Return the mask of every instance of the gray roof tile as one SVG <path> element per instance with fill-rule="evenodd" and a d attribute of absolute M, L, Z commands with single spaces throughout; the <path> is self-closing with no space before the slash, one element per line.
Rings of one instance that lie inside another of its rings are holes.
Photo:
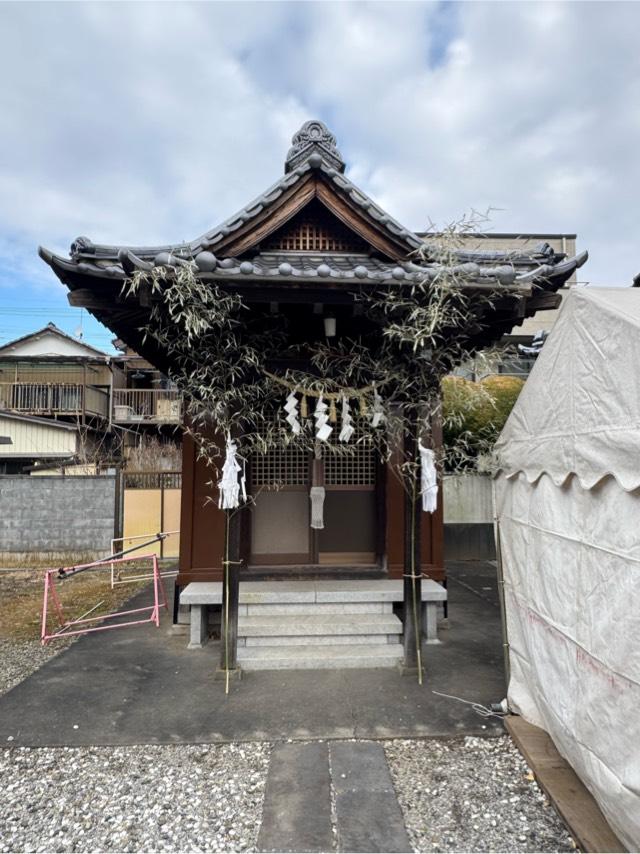
<path fill-rule="evenodd" d="M 268 252 L 256 254 L 251 260 L 234 258 L 215 259 L 213 253 L 205 252 L 198 255 L 195 262 L 201 273 L 214 279 L 270 280 L 317 279 L 404 283 L 414 281 L 433 280 L 449 271 L 471 283 L 523 287 L 553 279 L 565 279 L 587 260 L 587 253 L 553 264 L 532 263 L 525 272 L 510 264 L 493 265 L 467 261 L 461 264 L 419 263 L 408 261 L 398 265 L 368 255 L 341 254 Z M 132 253 L 122 254 L 126 264 L 107 264 L 97 259 L 77 261 L 58 258 L 43 250 L 40 255 L 51 265 L 79 271 L 92 275 L 124 278 L 131 274 L 128 264 L 139 259 Z M 192 262 L 161 251 L 154 260 L 156 264 L 187 264 Z M 142 269 L 149 269 L 149 263 L 142 260 Z"/>
<path fill-rule="evenodd" d="M 320 121 L 306 122 L 295 136 L 285 164 L 286 172 L 279 180 L 241 210 L 215 228 L 191 242 L 149 247 L 96 245 L 87 237 L 78 237 L 71 245 L 71 260 L 60 258 L 43 249 L 39 251 L 45 261 L 63 271 L 75 270 L 94 276 L 126 277 L 135 269 L 150 269 L 153 265 L 192 263 L 194 258 L 201 273 L 215 278 L 234 277 L 290 278 L 305 277 L 407 281 L 423 278 L 434 279 L 448 266 L 465 278 L 486 283 L 493 280 L 503 284 L 527 284 L 553 279 L 565 279 L 587 259 L 587 252 L 570 259 L 541 243 L 533 249 L 504 252 L 462 249 L 446 251 L 434 241 L 419 236 L 391 217 L 343 174 L 344 164 L 333 136 Z M 312 170 L 319 172 L 363 211 L 364 215 L 381 226 L 406 246 L 407 260 L 400 265 L 361 255 L 297 253 L 260 253 L 250 261 L 233 258 L 216 258 L 215 248 L 222 240 L 262 214 L 286 192 Z"/>

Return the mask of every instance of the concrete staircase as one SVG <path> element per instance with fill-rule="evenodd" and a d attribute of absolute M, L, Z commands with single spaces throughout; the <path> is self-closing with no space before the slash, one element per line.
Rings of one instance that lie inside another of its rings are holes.
<path fill-rule="evenodd" d="M 260 584 L 260 590 L 243 585 L 238 624 L 238 662 L 244 670 L 278 669 L 349 668 L 393 667 L 402 657 L 401 635 L 402 623 L 392 612 L 392 600 L 383 584 L 356 582 L 313 582 Z"/>
<path fill-rule="evenodd" d="M 393 603 L 402 601 L 402 582 L 389 580 L 360 580 L 356 581 L 279 581 L 240 583 L 237 661 L 243 670 L 368 668 L 393 667 L 403 660 L 402 623 L 393 613 Z M 221 583 L 191 583 L 181 594 L 181 601 L 191 604 L 191 648 L 199 647 L 206 640 L 206 607 L 220 604 L 222 600 Z M 423 591 L 423 599 L 433 611 L 433 632 L 435 632 L 435 602 L 446 600 L 446 591 L 432 581 Z"/>

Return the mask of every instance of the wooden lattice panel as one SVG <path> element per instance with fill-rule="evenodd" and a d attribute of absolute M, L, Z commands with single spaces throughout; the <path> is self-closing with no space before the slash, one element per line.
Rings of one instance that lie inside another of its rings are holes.
<path fill-rule="evenodd" d="M 375 452 L 370 443 L 360 442 L 350 448 L 349 453 L 344 453 L 327 451 L 323 456 L 325 480 L 326 486 L 374 486 L 376 474 Z"/>
<path fill-rule="evenodd" d="M 310 206 L 271 236 L 263 245 L 263 249 L 269 251 L 294 251 L 349 252 L 360 253 L 367 252 L 369 245 L 334 217 L 322 212 L 322 208 Z"/>
<path fill-rule="evenodd" d="M 252 488 L 260 487 L 285 486 L 306 486 L 309 482 L 310 464 L 308 452 L 294 446 L 289 446 L 283 449 L 275 449 L 263 454 L 255 454 L 251 461 L 251 472 Z"/>

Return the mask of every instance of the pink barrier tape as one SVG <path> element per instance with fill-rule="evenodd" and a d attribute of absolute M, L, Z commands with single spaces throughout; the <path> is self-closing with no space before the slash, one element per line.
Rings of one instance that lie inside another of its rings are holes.
<path fill-rule="evenodd" d="M 79 635 L 100 631 L 150 623 L 154 623 L 158 628 L 160 624 L 160 607 L 169 608 L 163 581 L 160 574 L 158 560 L 156 554 L 148 554 L 118 558 L 107 563 L 103 559 L 91 563 L 55 569 L 48 569 L 45 573 L 41 633 L 41 645 L 46 645 L 48 641 L 68 636 Z M 122 563 L 151 559 L 153 570 L 153 604 L 142 608 L 130 609 L 93 617 L 65 621 L 64 612 L 56 591 L 55 578 L 68 580 L 80 571 L 91 569 L 109 569 L 111 563 Z M 150 612 L 147 618 L 97 626 L 88 624 L 98 621 L 105 622 L 113 618 L 145 613 Z M 57 631 L 47 632 L 47 626 L 51 603 L 59 624 Z"/>

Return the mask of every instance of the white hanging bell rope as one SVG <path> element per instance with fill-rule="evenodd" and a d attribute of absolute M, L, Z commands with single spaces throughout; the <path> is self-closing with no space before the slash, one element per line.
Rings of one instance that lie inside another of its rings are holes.
<path fill-rule="evenodd" d="M 419 443 L 419 449 L 421 464 L 421 485 L 422 507 L 424 512 L 434 513 L 437 508 L 437 496 L 438 492 L 437 477 L 434 452 Z"/>
<path fill-rule="evenodd" d="M 238 462 L 236 457 L 237 453 L 237 446 L 235 442 L 228 437 L 226 444 L 226 456 L 222 471 L 222 476 L 218 484 L 219 492 L 219 508 L 224 510 L 237 508 L 239 505 L 240 490 L 242 489 L 243 500 L 246 500 L 246 481 L 243 473 L 239 483 L 238 476 L 243 467 Z"/>
<path fill-rule="evenodd" d="M 325 489 L 324 487 L 311 487 L 310 491 L 311 513 L 311 520 L 310 524 L 311 528 L 320 530 L 324 529 L 324 511 Z"/>

